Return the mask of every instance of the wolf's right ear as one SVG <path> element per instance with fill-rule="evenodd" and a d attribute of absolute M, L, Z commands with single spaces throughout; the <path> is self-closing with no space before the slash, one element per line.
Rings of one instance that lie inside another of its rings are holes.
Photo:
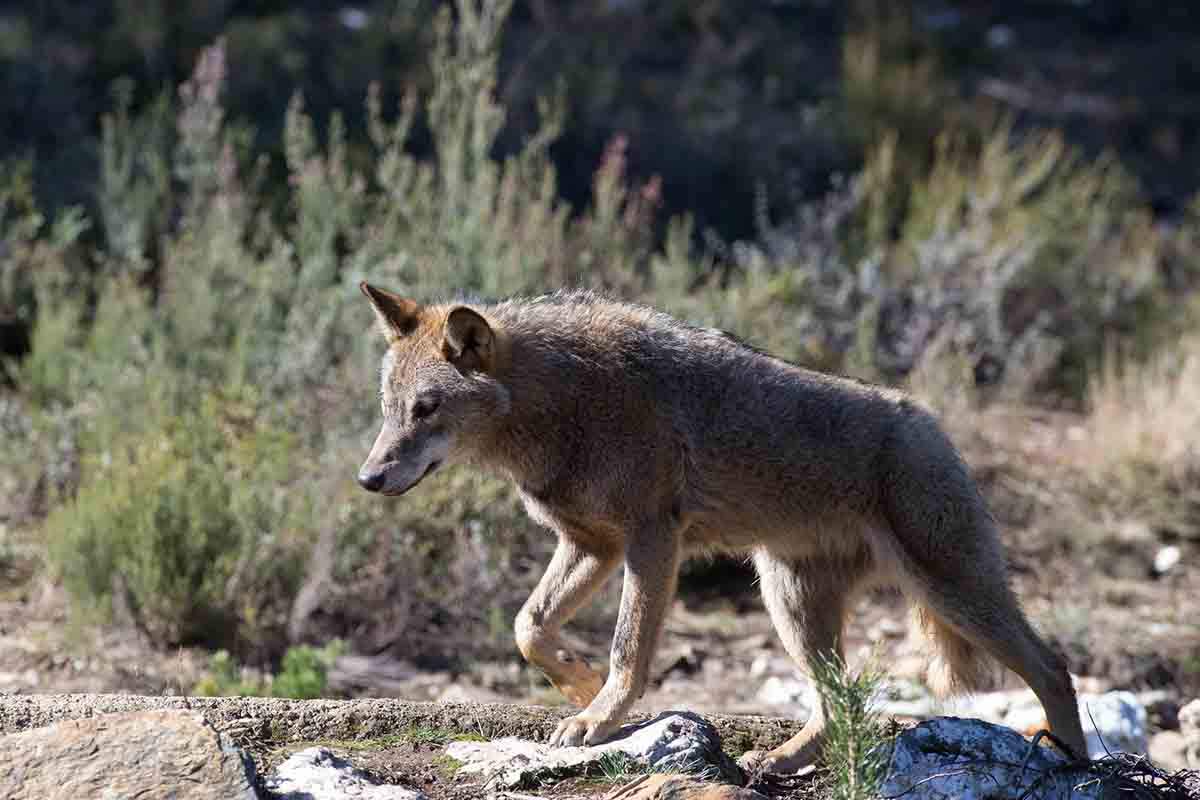
<path fill-rule="evenodd" d="M 419 319 L 419 305 L 415 302 L 383 289 L 371 285 L 364 281 L 359 284 L 361 291 L 370 301 L 374 310 L 380 332 L 390 341 L 403 337 L 416 329 Z"/>

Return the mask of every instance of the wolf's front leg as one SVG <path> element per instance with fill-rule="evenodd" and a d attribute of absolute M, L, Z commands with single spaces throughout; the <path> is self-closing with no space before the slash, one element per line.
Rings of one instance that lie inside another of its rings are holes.
<path fill-rule="evenodd" d="M 550 745 L 567 746 L 596 744 L 605 740 L 615 731 L 646 687 L 651 663 L 667 611 L 675 595 L 681 548 L 677 531 L 658 528 L 648 530 L 630 538 L 626 551 L 626 566 L 621 604 L 611 651 L 610 673 L 600 692 L 584 711 L 561 722 L 550 740 Z"/>
<path fill-rule="evenodd" d="M 563 644 L 560 634 L 561 628 L 594 593 L 620 562 L 620 550 L 615 547 L 605 554 L 587 551 L 568 535 L 560 534 L 558 547 L 540 582 L 517 616 L 515 627 L 517 645 L 528 662 L 537 666 L 569 701 L 580 707 L 588 706 L 602 687 L 603 678 Z"/>

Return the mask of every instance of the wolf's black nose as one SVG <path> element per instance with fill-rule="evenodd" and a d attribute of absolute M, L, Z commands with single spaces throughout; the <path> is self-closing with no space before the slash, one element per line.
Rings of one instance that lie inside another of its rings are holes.
<path fill-rule="evenodd" d="M 380 471 L 374 473 L 363 471 L 357 475 L 358 483 L 366 490 L 372 492 L 377 492 L 383 488 L 386 480 L 386 476 L 384 471 Z"/>

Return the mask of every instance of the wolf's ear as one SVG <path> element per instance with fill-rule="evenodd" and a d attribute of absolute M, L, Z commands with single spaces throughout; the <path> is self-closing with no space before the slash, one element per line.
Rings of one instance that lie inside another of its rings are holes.
<path fill-rule="evenodd" d="M 444 331 L 443 353 L 449 361 L 462 368 L 487 370 L 491 366 L 494 341 L 494 332 L 486 319 L 474 310 L 464 306 L 457 306 L 450 311 L 445 324 Z"/>
<path fill-rule="evenodd" d="M 390 341 L 411 333 L 418 326 L 419 307 L 416 302 L 371 285 L 364 281 L 359 284 L 362 293 L 370 300 L 375 312 L 379 329 L 384 336 Z"/>

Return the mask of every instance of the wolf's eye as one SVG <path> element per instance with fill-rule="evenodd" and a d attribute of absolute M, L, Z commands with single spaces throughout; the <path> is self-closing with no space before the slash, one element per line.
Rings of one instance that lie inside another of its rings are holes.
<path fill-rule="evenodd" d="M 436 398 L 424 398 L 416 401 L 412 407 L 411 416 L 414 421 L 418 421 L 429 417 L 435 412 L 440 404 L 440 400 Z"/>

